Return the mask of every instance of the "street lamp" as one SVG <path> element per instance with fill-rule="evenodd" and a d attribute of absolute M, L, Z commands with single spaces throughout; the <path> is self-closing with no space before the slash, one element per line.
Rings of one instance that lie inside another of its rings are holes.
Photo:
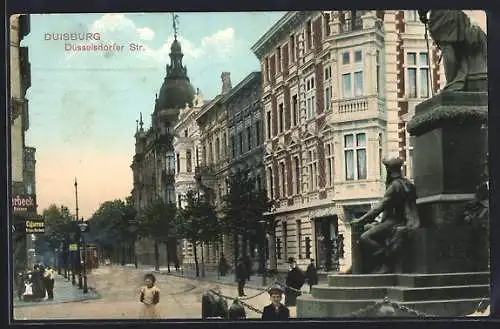
<path fill-rule="evenodd" d="M 78 187 L 77 178 L 75 177 L 74 185 L 75 191 L 75 205 L 76 215 L 75 220 L 78 221 L 79 219 L 78 197 Z M 75 259 L 73 259 L 72 266 L 72 282 L 74 286 L 76 284 L 75 279 L 75 272 L 76 268 Z M 79 270 L 78 277 L 78 286 L 81 290 L 82 286 L 82 280 L 80 271 Z M 79 247 L 77 251 L 78 253 L 79 249 Z"/>
<path fill-rule="evenodd" d="M 84 294 L 88 293 L 87 277 L 86 268 L 86 246 L 84 236 L 84 232 L 86 231 L 87 227 L 87 223 L 82 219 L 82 220 L 79 224 L 80 229 L 82 234 L 81 235 L 81 244 L 83 247 L 83 292 Z"/>
<path fill-rule="evenodd" d="M 261 252 L 263 256 L 262 257 L 262 267 L 263 271 L 262 278 L 262 285 L 265 286 L 267 285 L 267 269 L 266 262 L 267 264 L 266 257 L 266 231 L 266 220 L 261 219 L 263 220 L 259 220 L 259 222 L 262 226 L 263 236 L 262 240 L 263 242 L 263 249 Z"/>

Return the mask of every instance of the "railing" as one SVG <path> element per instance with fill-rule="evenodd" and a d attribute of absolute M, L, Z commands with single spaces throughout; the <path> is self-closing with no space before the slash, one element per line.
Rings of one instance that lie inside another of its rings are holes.
<path fill-rule="evenodd" d="M 357 18 L 345 19 L 344 21 L 341 25 L 341 32 L 345 33 L 353 31 L 362 30 L 363 26 L 363 23 L 361 18 L 359 17 L 355 17 Z"/>
<path fill-rule="evenodd" d="M 359 98 L 346 100 L 342 100 L 338 102 L 338 113 L 350 113 L 366 111 L 368 110 L 368 99 L 365 97 L 361 98 Z"/>

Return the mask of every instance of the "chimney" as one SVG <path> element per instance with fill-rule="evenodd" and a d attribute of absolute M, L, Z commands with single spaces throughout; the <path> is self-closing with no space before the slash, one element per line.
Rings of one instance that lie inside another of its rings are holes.
<path fill-rule="evenodd" d="M 224 94 L 230 91 L 232 87 L 231 82 L 230 76 L 230 72 L 222 72 L 221 76 L 222 82 L 222 94 Z"/>

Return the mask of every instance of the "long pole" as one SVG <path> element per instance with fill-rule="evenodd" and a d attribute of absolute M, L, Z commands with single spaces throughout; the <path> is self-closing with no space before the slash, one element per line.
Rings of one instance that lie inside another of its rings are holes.
<path fill-rule="evenodd" d="M 434 94 L 434 92 L 433 75 L 432 70 L 430 57 L 431 57 L 429 42 L 428 35 L 428 27 L 427 23 L 424 24 L 425 28 L 425 37 L 427 49 L 427 57 L 428 65 L 429 69 L 428 72 L 431 88 L 431 98 Z"/>
<path fill-rule="evenodd" d="M 75 178 L 74 186 L 75 188 L 75 199 L 76 221 L 78 221 L 79 217 L 78 198 L 78 185 L 76 177 Z M 81 289 L 83 288 L 83 285 L 81 271 L 79 267 L 78 270 L 78 288 Z M 81 261 L 80 254 L 81 256 L 80 248 L 80 246 L 77 251 L 78 259 L 79 263 Z"/>
<path fill-rule="evenodd" d="M 83 255 L 83 292 L 84 294 L 88 293 L 88 287 L 86 265 L 87 264 L 86 257 L 86 248 L 85 237 L 85 232 L 80 232 L 82 233 L 82 237 Z M 83 223 L 83 219 L 82 217 L 82 221 Z"/>

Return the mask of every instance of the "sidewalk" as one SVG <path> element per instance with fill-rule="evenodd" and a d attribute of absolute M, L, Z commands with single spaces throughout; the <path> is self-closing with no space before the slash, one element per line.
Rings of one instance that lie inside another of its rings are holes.
<path fill-rule="evenodd" d="M 173 269 L 169 274 L 164 268 L 160 268 L 160 274 L 172 275 L 172 276 L 188 278 L 201 281 L 206 281 L 210 282 L 237 286 L 237 282 L 235 280 L 235 275 L 232 273 L 230 273 L 225 276 L 221 276 L 214 272 L 205 271 L 205 276 L 201 278 L 201 270 L 200 272 L 200 276 L 196 278 L 196 271 L 192 270 L 184 270 L 181 272 L 176 272 Z M 276 282 L 283 282 L 284 284 L 285 275 L 280 274 L 280 275 L 266 278 L 266 285 L 264 286 L 262 281 L 263 279 L 261 275 L 256 274 L 251 276 L 249 281 L 245 285 L 246 288 L 261 290 L 267 288 L 272 285 Z M 309 293 L 309 286 L 305 283 L 301 290 L 304 293 Z"/>
<path fill-rule="evenodd" d="M 78 285 L 73 286 L 72 283 L 60 275 L 56 275 L 55 279 L 54 294 L 54 299 L 50 301 L 45 299 L 44 301 L 38 302 L 28 302 L 20 301 L 16 294 L 14 297 L 14 302 L 13 300 L 14 307 L 24 307 L 45 305 L 52 304 L 56 304 L 74 302 L 97 299 L 101 298 L 100 294 L 95 290 L 91 287 L 89 287 L 87 295 L 83 293 L 83 289 L 78 289 Z"/>

